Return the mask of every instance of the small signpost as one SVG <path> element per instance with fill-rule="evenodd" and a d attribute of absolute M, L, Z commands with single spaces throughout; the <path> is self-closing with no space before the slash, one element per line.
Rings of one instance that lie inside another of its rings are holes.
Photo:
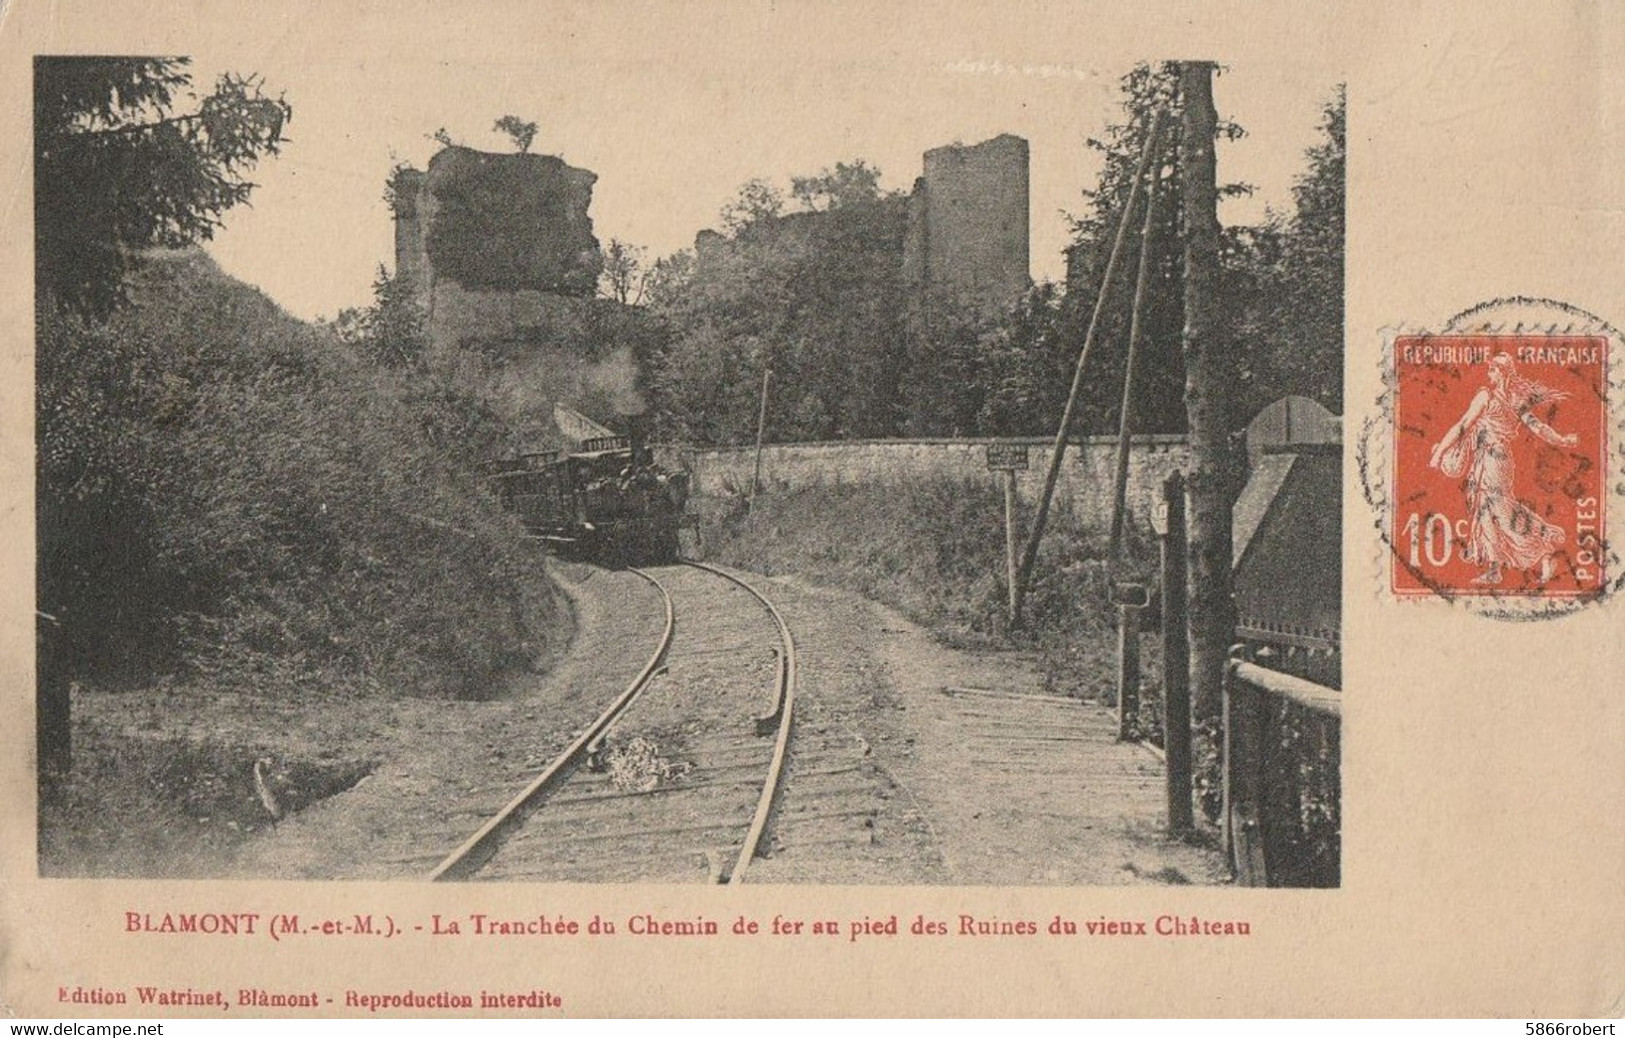
<path fill-rule="evenodd" d="M 996 443 L 987 443 L 987 466 L 989 470 L 1011 472 L 1028 469 L 1028 445 L 1021 443 Z"/>
<path fill-rule="evenodd" d="M 1150 603 L 1149 589 L 1145 584 L 1114 584 L 1111 597 L 1118 608 L 1118 687 L 1117 704 L 1119 741 L 1134 740 L 1139 715 L 1141 671 L 1140 636 L 1142 612 Z"/>
<path fill-rule="evenodd" d="M 1017 611 L 1017 553 L 1015 519 L 1016 499 L 1015 472 L 1028 469 L 1028 446 L 1021 443 L 988 443 L 987 448 L 987 465 L 989 470 L 1003 472 L 1006 537 L 1008 604 L 1010 618 L 1013 624 Z"/>

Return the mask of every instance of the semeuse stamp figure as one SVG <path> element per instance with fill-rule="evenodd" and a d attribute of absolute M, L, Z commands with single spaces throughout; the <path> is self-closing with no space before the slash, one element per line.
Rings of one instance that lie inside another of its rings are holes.
<path fill-rule="evenodd" d="M 1579 436 L 1560 434 L 1536 416 L 1533 409 L 1543 402 L 1563 399 L 1569 395 L 1517 374 L 1511 355 L 1501 351 L 1488 364 L 1488 387 L 1479 390 L 1463 415 L 1434 447 L 1428 464 L 1453 478 L 1460 476 L 1469 454 L 1472 462 L 1465 486 L 1469 534 L 1461 558 L 1487 568 L 1472 581 L 1475 585 L 1499 586 L 1504 579 L 1503 566 L 1524 570 L 1539 568 L 1541 587 L 1553 581 L 1555 556 L 1566 540 L 1564 529 L 1543 519 L 1529 504 L 1516 498 L 1514 442 L 1521 425 L 1543 441 L 1557 447 L 1575 447 Z"/>
<path fill-rule="evenodd" d="M 1395 340 L 1396 421 L 1393 526 L 1393 589 L 1398 593 L 1557 597 L 1599 594 L 1605 589 L 1604 509 L 1607 453 L 1604 405 L 1608 340 L 1598 335 L 1410 335 Z"/>

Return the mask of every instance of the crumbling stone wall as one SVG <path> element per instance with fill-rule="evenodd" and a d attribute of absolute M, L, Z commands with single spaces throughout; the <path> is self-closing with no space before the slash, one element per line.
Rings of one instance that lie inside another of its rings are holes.
<path fill-rule="evenodd" d="M 918 478 L 997 479 L 985 466 L 988 443 L 1022 443 L 1028 446 L 1029 468 L 1016 474 L 1020 499 L 1030 508 L 1041 492 L 1054 440 L 1036 439 L 923 439 L 767 445 L 763 450 L 762 477 L 767 488 L 795 489 L 837 485 L 891 485 Z M 1109 527 L 1115 481 L 1117 437 L 1092 435 L 1069 447 L 1057 485 L 1057 499 L 1070 499 L 1084 523 L 1104 529 Z M 1177 468 L 1189 471 L 1189 451 L 1185 436 L 1153 434 L 1132 437 L 1126 498 L 1130 515 L 1138 527 L 1149 528 L 1149 506 L 1167 476 Z M 691 471 L 695 493 L 724 496 L 749 488 L 755 460 L 754 446 L 663 451 L 662 462 Z"/>
<path fill-rule="evenodd" d="M 422 171 L 410 168 L 398 168 L 392 175 L 389 186 L 394 211 L 395 227 L 395 268 L 397 277 L 405 279 L 418 286 L 421 292 L 427 288 L 427 259 L 424 248 L 422 220 L 420 216 L 419 201 L 425 190 L 426 174 Z"/>
<path fill-rule="evenodd" d="M 1001 310 L 1020 298 L 1030 286 L 1029 145 L 1024 138 L 1005 134 L 977 144 L 941 146 L 924 153 L 923 170 L 907 200 L 902 243 L 901 278 L 911 319 L 917 319 L 928 304 Z M 780 239 L 812 238 L 828 212 L 801 212 L 755 223 L 745 234 Z M 736 251 L 739 243 L 712 230 L 700 230 L 694 245 L 698 264 L 721 261 Z"/>
<path fill-rule="evenodd" d="M 916 182 L 909 204 L 909 219 L 904 258 L 905 281 L 917 299 L 949 301 L 961 305 L 1001 308 L 1018 299 L 1030 286 L 1029 187 L 1029 144 L 1024 138 L 1005 134 L 977 144 L 940 146 L 924 153 L 923 174 Z"/>
<path fill-rule="evenodd" d="M 446 147 L 431 159 L 427 171 L 403 170 L 394 179 L 397 273 L 416 283 L 427 317 L 430 340 L 439 346 L 474 338 L 511 337 L 544 318 L 560 299 L 592 297 L 603 264 L 588 212 L 597 175 L 546 155 L 489 153 L 461 147 Z"/>

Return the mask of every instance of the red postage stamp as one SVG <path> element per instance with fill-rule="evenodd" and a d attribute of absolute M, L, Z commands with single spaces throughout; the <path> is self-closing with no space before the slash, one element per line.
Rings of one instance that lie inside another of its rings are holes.
<path fill-rule="evenodd" d="M 1449 334 L 1402 336 L 1394 340 L 1395 432 L 1392 529 L 1392 587 L 1396 594 L 1497 595 L 1576 597 L 1602 594 L 1605 588 L 1608 439 L 1606 398 L 1609 340 L 1604 336 L 1547 334 Z"/>

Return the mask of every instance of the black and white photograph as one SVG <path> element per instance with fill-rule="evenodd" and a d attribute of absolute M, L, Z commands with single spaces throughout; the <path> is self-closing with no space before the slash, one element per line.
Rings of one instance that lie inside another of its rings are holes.
<path fill-rule="evenodd" d="M 780 107 L 797 82 L 683 118 L 660 103 L 667 73 L 601 69 L 579 97 L 554 94 L 563 71 L 414 64 L 360 84 L 351 69 L 209 68 L 190 56 L 45 55 L 34 60 L 40 865 L 42 875 L 843 884 L 1339 884 L 1340 528 L 1345 92 L 1331 79 L 1281 106 L 1269 71 L 1157 60 L 1106 68 L 949 64 L 917 71 L 978 105 L 879 104 L 860 79 L 901 73 L 879 65 L 819 91 L 819 106 Z M 359 239 L 329 240 L 329 213 L 340 208 Z"/>

